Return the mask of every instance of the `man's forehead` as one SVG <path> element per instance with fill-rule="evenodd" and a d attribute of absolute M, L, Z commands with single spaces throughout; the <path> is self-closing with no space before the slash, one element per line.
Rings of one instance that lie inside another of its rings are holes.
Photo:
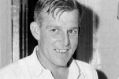
<path fill-rule="evenodd" d="M 48 14 L 46 13 L 42 14 L 43 20 L 42 22 L 44 27 L 45 24 L 46 28 L 49 28 L 55 27 L 60 28 L 68 28 L 66 29 L 70 28 L 69 29 L 76 27 L 77 29 L 78 25 L 78 11 L 76 10 L 72 10 L 74 11 L 68 11 L 55 15 L 54 14 L 54 18 L 52 14 Z"/>

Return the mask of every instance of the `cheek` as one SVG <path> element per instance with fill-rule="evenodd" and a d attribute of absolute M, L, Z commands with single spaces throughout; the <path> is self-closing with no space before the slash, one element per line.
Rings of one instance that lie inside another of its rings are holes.
<path fill-rule="evenodd" d="M 46 33 L 42 32 L 40 38 L 39 43 L 40 41 L 40 45 L 43 46 L 41 47 L 46 49 L 48 45 L 49 47 L 49 43 L 48 36 Z"/>
<path fill-rule="evenodd" d="M 71 41 L 71 47 L 75 49 L 76 49 L 78 42 L 78 38 L 73 38 L 69 41 Z"/>
<path fill-rule="evenodd" d="M 45 34 L 42 39 L 46 47 L 50 47 L 49 46 L 51 47 L 56 39 L 52 36 L 48 34 Z"/>

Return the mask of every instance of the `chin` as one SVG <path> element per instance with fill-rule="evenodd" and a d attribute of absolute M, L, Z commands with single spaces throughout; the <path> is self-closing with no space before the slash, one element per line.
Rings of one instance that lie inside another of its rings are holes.
<path fill-rule="evenodd" d="M 62 61 L 57 61 L 54 63 L 58 66 L 62 67 L 66 67 L 68 63 L 68 61 L 60 60 Z"/>
<path fill-rule="evenodd" d="M 56 66 L 63 67 L 67 67 L 67 63 L 65 64 L 59 64 Z"/>

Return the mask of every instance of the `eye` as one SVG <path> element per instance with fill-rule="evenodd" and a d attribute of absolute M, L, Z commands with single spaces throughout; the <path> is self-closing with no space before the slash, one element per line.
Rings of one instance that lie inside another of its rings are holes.
<path fill-rule="evenodd" d="M 51 32 L 55 32 L 59 31 L 55 28 L 50 29 Z"/>
<path fill-rule="evenodd" d="M 78 29 L 73 29 L 69 31 L 70 33 L 71 34 L 76 35 L 74 34 L 78 34 Z"/>

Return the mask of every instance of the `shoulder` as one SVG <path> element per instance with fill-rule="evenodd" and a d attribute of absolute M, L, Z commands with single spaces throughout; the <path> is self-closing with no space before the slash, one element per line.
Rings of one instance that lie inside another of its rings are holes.
<path fill-rule="evenodd" d="M 79 66 L 84 69 L 92 69 L 92 66 L 89 64 L 85 62 L 78 60 L 74 60 L 77 64 Z"/>
<path fill-rule="evenodd" d="M 24 76 L 22 75 L 26 76 L 28 72 L 27 71 L 27 63 L 26 62 L 28 58 L 26 58 L 28 57 L 24 58 L 15 62 L 10 64 L 7 66 L 3 67 L 0 71 L 0 79 L 10 79 L 8 78 L 13 79 L 17 79 L 22 76 Z"/>
<path fill-rule="evenodd" d="M 85 62 L 79 60 L 75 60 L 81 71 L 81 73 L 83 73 L 87 78 L 85 79 L 89 78 L 87 79 L 98 79 L 98 75 L 97 74 L 96 69 L 95 69 L 89 64 Z"/>

